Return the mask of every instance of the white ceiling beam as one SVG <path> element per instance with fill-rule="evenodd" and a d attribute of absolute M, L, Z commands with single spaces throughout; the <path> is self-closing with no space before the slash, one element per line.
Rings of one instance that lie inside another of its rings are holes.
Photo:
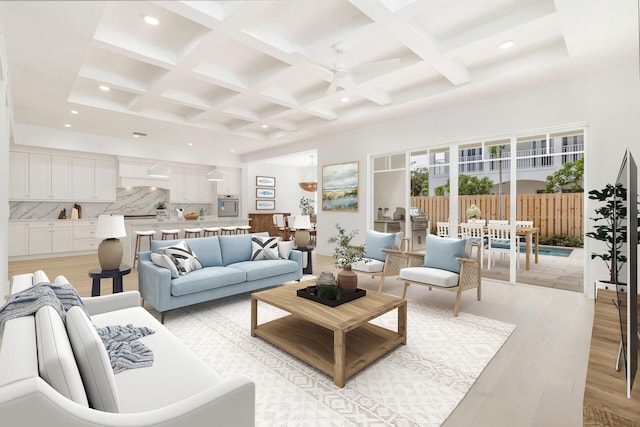
<path fill-rule="evenodd" d="M 192 94 L 173 89 L 168 89 L 170 90 L 165 91 L 161 96 L 166 99 L 188 107 L 195 108 L 201 110 L 207 110 L 211 108 L 211 105 L 207 101 L 202 98 Z"/>
<path fill-rule="evenodd" d="M 137 94 L 144 94 L 148 89 L 146 85 L 138 81 L 127 78 L 121 74 L 117 74 L 104 70 L 89 66 L 83 65 L 79 71 L 78 76 L 104 83 L 114 88 Z"/>
<path fill-rule="evenodd" d="M 238 107 L 228 107 L 222 110 L 225 115 L 243 120 L 252 122 L 256 122 L 260 121 L 260 117 L 252 111 L 244 108 Z"/>
<path fill-rule="evenodd" d="M 121 34 L 98 28 L 93 39 L 93 44 L 107 51 L 115 53 L 136 60 L 169 69 L 173 67 L 176 63 L 176 57 L 174 53 L 130 38 L 125 37 Z"/>

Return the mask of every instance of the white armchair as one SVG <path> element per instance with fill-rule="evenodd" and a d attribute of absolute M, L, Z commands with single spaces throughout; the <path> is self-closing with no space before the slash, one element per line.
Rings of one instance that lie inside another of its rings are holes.
<path fill-rule="evenodd" d="M 461 295 L 463 291 L 476 288 L 478 302 L 481 298 L 481 252 L 478 243 L 473 243 L 471 238 L 462 239 L 444 238 L 432 235 L 427 235 L 425 253 L 405 253 L 406 267 L 400 270 L 398 280 L 404 282 L 404 287 L 402 297 L 405 298 L 407 289 L 411 284 L 426 286 L 431 290 L 435 288 L 456 292 L 456 300 L 454 308 L 454 316 L 458 316 L 461 299 Z M 471 250 L 474 245 L 477 249 L 475 259 L 470 258 Z"/>
<path fill-rule="evenodd" d="M 357 262 L 352 265 L 352 271 L 357 273 L 369 275 L 372 277 L 381 276 L 378 292 L 382 292 L 386 276 L 397 275 L 405 263 L 405 258 L 401 255 L 408 250 L 410 239 L 403 237 L 403 232 L 393 233 L 385 233 L 369 230 L 365 238 L 364 253 L 364 257 L 366 261 Z"/>

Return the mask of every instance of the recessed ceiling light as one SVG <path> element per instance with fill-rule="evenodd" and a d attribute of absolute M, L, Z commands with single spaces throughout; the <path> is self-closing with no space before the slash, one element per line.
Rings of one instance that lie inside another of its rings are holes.
<path fill-rule="evenodd" d="M 230 149 L 230 152 L 235 152 L 235 149 Z"/>
<path fill-rule="evenodd" d="M 159 20 L 156 18 L 148 15 L 143 18 L 146 23 L 150 25 L 154 25 L 154 26 L 159 24 Z"/>
<path fill-rule="evenodd" d="M 70 128 L 71 126 L 71 124 L 68 124 L 68 123 L 64 125 L 65 127 Z"/>
<path fill-rule="evenodd" d="M 499 47 L 502 49 L 508 49 L 514 46 L 514 42 L 512 40 L 509 40 L 502 42 Z"/>
<path fill-rule="evenodd" d="M 101 90 L 106 92 L 110 91 L 110 88 L 108 86 L 104 85 L 100 85 L 99 88 Z"/>
<path fill-rule="evenodd" d="M 147 134 L 139 132 L 134 131 L 133 133 L 132 131 L 132 134 L 134 138 L 138 138 L 147 136 Z"/>
<path fill-rule="evenodd" d="M 267 129 L 269 126 L 266 124 L 264 124 L 260 126 L 264 129 Z"/>
<path fill-rule="evenodd" d="M 70 113 L 74 115 L 78 115 L 80 113 L 76 110 L 70 110 Z"/>
<path fill-rule="evenodd" d="M 187 145 L 191 147 L 192 145 L 193 147 L 193 143 L 191 142 L 190 141 Z"/>
<path fill-rule="evenodd" d="M 340 100 L 341 102 L 345 103 L 349 101 L 350 100 L 349 98 L 345 96 L 346 97 L 341 97 Z"/>

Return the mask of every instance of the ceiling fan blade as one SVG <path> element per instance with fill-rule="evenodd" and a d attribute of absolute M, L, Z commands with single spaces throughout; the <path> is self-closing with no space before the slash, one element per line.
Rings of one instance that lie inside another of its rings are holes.
<path fill-rule="evenodd" d="M 351 70 L 352 73 L 372 73 L 379 74 L 389 72 L 398 66 L 401 62 L 400 57 L 391 59 L 373 62 L 354 67 Z"/>
<path fill-rule="evenodd" d="M 331 83 L 327 90 L 326 89 L 325 95 L 329 95 L 335 93 L 337 89 L 338 85 L 338 78 L 334 77 L 334 78 Z"/>

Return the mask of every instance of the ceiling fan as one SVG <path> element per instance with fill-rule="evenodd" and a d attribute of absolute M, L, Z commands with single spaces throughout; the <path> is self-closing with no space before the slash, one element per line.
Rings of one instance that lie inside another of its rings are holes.
<path fill-rule="evenodd" d="M 356 67 L 350 68 L 345 62 L 340 60 L 342 56 L 348 49 L 348 45 L 344 43 L 340 42 L 333 46 L 335 52 L 338 58 L 331 69 L 333 73 L 333 78 L 328 88 L 325 93 L 326 96 L 334 93 L 338 90 L 338 85 L 349 87 L 356 86 L 352 76 L 363 73 L 382 73 L 387 70 L 391 70 L 401 62 L 400 58 L 396 58 L 364 64 Z"/>

